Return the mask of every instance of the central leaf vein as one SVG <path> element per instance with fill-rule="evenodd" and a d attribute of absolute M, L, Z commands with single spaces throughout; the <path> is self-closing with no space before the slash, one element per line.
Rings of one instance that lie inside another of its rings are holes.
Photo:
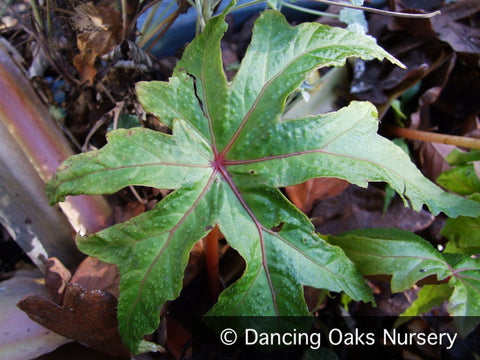
<path fill-rule="evenodd" d="M 290 61 L 285 64 L 277 73 L 268 80 L 265 83 L 260 90 L 248 112 L 245 115 L 232 137 L 227 144 L 223 150 L 220 155 L 222 158 L 226 158 L 229 152 L 246 126 L 257 106 L 262 99 L 266 91 L 273 82 L 282 75 L 290 66 L 303 57 L 307 54 L 314 50 L 318 51 L 324 48 L 331 48 L 335 46 L 342 48 L 346 47 L 343 45 L 335 45 L 329 44 L 328 46 L 313 48 L 315 49 L 308 49 L 302 52 L 301 52 Z M 321 66 L 320 64 L 317 64 L 317 68 Z M 267 56 L 271 53 L 267 52 Z M 334 62 L 332 59 L 332 63 Z"/>
<path fill-rule="evenodd" d="M 242 206 L 248 214 L 254 223 L 257 230 L 259 236 L 259 240 L 261 248 L 262 261 L 262 265 L 265 271 L 269 288 L 271 294 L 272 300 L 274 306 L 275 312 L 278 316 L 280 314 L 277 303 L 275 290 L 273 285 L 268 266 L 266 255 L 265 241 L 263 233 L 264 228 L 243 198 L 243 197 L 230 175 L 223 165 L 218 167 L 219 170 L 223 177 L 230 187 L 232 191 Z"/>

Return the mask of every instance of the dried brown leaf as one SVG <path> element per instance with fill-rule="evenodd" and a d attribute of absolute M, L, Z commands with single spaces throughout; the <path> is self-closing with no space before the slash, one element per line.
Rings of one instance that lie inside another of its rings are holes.
<path fill-rule="evenodd" d="M 72 276 L 69 270 L 62 264 L 58 258 L 53 257 L 48 259 L 46 266 L 45 275 L 45 286 L 47 290 L 51 296 L 53 301 L 57 304 L 62 302 L 64 292 L 67 284 L 70 280 Z"/>
<path fill-rule="evenodd" d="M 393 200 L 388 210 L 385 214 L 382 213 L 384 198 L 384 191 L 371 187 L 366 189 L 351 185 L 339 195 L 335 197 L 320 201 L 313 211 L 312 215 L 314 224 L 317 231 L 321 234 L 330 234 L 335 235 L 349 230 L 369 228 L 397 228 L 409 231 L 416 232 L 423 230 L 430 225 L 434 221 L 435 217 L 428 212 L 424 210 L 418 213 L 410 208 L 406 208 L 398 198 Z"/>
<path fill-rule="evenodd" d="M 347 188 L 349 184 L 347 181 L 336 178 L 316 178 L 294 186 L 286 187 L 285 190 L 290 200 L 303 212 L 307 214 L 311 211 L 315 203 L 321 200 L 337 195 Z"/>
<path fill-rule="evenodd" d="M 72 18 L 72 22 L 77 34 L 77 46 L 80 52 L 73 60 L 74 65 L 80 74 L 81 81 L 89 84 L 93 84 L 97 71 L 95 64 L 98 57 L 106 54 L 113 50 L 121 41 L 123 37 L 123 27 L 120 12 L 108 6 L 96 6 L 91 2 L 87 3 L 81 4 L 74 9 L 76 13 Z"/>
<path fill-rule="evenodd" d="M 117 329 L 116 309 L 117 301 L 115 297 L 108 292 L 97 290 L 89 291 L 78 284 L 69 283 L 66 288 L 63 305 L 58 305 L 42 296 L 34 295 L 29 295 L 21 299 L 17 305 L 22 310 L 26 312 L 30 318 L 45 327 L 68 338 L 78 341 L 92 348 L 116 357 L 130 359 L 130 353 L 123 343 Z"/>
<path fill-rule="evenodd" d="M 456 146 L 438 143 L 423 142 L 421 146 L 419 153 L 421 169 L 424 175 L 433 181 L 443 172 L 451 168 L 450 167 L 445 158 Z"/>
<path fill-rule="evenodd" d="M 480 11 L 480 2 L 477 0 L 465 0 L 463 1 L 456 2 L 442 8 L 442 16 L 433 17 L 431 20 L 432 26 L 435 32 L 441 40 L 446 42 L 457 52 L 480 54 L 480 29 L 472 26 L 469 26 L 457 21 L 474 15 Z"/>
<path fill-rule="evenodd" d="M 78 283 L 88 290 L 100 290 L 108 292 L 118 298 L 119 294 L 119 289 L 118 287 L 120 278 L 116 266 L 112 264 L 108 264 L 101 261 L 96 258 L 91 257 L 87 257 L 80 265 L 70 281 L 73 283 Z"/>

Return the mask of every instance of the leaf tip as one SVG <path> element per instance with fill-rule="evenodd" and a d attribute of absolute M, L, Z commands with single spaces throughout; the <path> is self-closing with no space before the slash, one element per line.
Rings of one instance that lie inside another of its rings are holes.
<path fill-rule="evenodd" d="M 388 60 L 395 65 L 396 65 L 405 70 L 407 69 L 407 66 L 404 64 L 398 59 L 394 56 L 388 53 L 387 54 L 386 59 Z"/>

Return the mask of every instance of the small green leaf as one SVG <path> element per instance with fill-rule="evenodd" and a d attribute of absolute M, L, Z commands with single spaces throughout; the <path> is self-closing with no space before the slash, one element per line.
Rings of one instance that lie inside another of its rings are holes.
<path fill-rule="evenodd" d="M 450 298 L 453 290 L 448 284 L 440 284 L 438 285 L 425 285 L 418 291 L 417 298 L 400 316 L 396 321 L 394 326 L 397 327 L 401 325 L 411 317 L 418 316 L 426 313 L 433 308 L 441 305 Z"/>
<path fill-rule="evenodd" d="M 362 34 L 366 34 L 368 31 L 368 24 L 363 11 L 358 9 L 345 8 L 340 11 L 339 16 L 340 21 L 346 24 L 350 27 L 351 25 L 355 25 L 359 26 L 362 30 Z"/>
<path fill-rule="evenodd" d="M 456 252 L 460 252 L 469 255 L 473 255 L 480 252 L 480 218 L 478 217 L 474 218 L 461 216 L 454 219 L 448 218 L 440 234 L 446 237 L 449 241 L 445 250 L 447 252 L 452 252 L 453 248 Z"/>
<path fill-rule="evenodd" d="M 129 129 L 135 127 L 141 127 L 141 124 L 137 116 L 130 114 L 121 113 L 118 119 L 118 123 L 116 124 L 116 128 L 120 129 Z M 114 125 L 115 124 L 111 123 L 106 131 L 110 131 L 114 130 Z"/>
<path fill-rule="evenodd" d="M 480 180 L 476 173 L 474 164 L 466 164 L 468 165 L 463 165 L 447 170 L 438 176 L 436 180 L 438 184 L 451 191 L 461 195 L 469 195 L 480 192 Z"/>
<path fill-rule="evenodd" d="M 455 316 L 478 316 L 480 313 L 480 259 L 465 257 L 453 266 L 453 275 L 449 282 L 450 285 L 455 289 L 450 299 L 449 308 L 450 313 Z"/>
<path fill-rule="evenodd" d="M 391 102 L 391 107 L 394 112 L 395 116 L 400 120 L 406 120 L 407 118 L 407 117 L 403 111 L 402 108 L 402 102 L 398 99 L 396 99 Z"/>
<path fill-rule="evenodd" d="M 480 150 L 473 149 L 468 152 L 461 151 L 457 149 L 453 149 L 446 157 L 446 160 L 449 164 L 453 166 L 462 165 L 475 161 L 480 161 Z"/>
<path fill-rule="evenodd" d="M 453 267 L 453 275 L 448 284 L 454 288 L 454 289 L 449 301 L 448 309 L 451 315 L 456 316 L 456 322 L 462 334 L 465 336 L 475 329 L 478 324 L 478 316 L 480 313 L 480 259 L 469 258 L 464 256 L 462 260 L 456 263 Z"/>
<path fill-rule="evenodd" d="M 334 245 L 340 246 L 354 263 L 361 273 L 365 275 L 392 275 L 391 286 L 393 292 L 398 292 L 408 289 L 421 279 L 431 275 L 436 275 L 439 280 L 445 279 L 451 273 L 448 264 L 439 252 L 429 243 L 420 237 L 412 233 L 397 229 L 364 229 L 351 231 L 339 236 L 328 236 L 327 241 Z"/>

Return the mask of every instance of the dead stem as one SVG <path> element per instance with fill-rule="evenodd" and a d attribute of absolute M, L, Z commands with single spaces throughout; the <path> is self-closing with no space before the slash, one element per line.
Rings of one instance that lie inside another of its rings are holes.
<path fill-rule="evenodd" d="M 417 140 L 427 142 L 441 143 L 446 144 L 473 149 L 480 149 L 480 139 L 471 138 L 462 136 L 458 136 L 442 134 L 425 131 L 396 127 L 390 127 L 387 129 L 387 133 L 392 136 L 400 137 L 412 140 Z"/>

